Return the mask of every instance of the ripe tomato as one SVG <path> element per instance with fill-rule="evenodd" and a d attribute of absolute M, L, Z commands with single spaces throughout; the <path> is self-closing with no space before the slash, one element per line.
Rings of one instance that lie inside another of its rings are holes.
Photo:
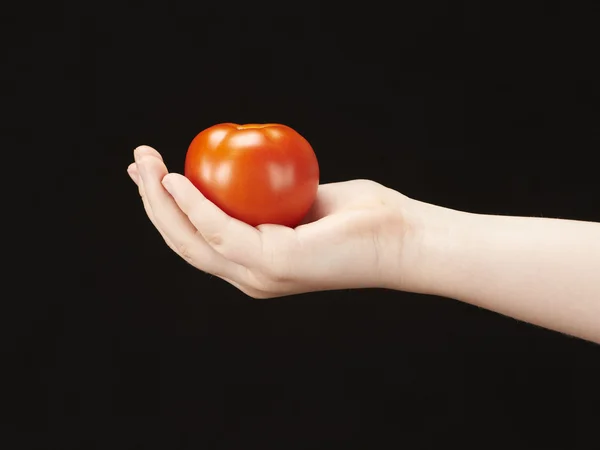
<path fill-rule="evenodd" d="M 317 158 L 309 142 L 293 129 L 282 124 L 251 124 L 241 125 L 230 123 L 223 123 L 211 127 L 199 133 L 190 144 L 185 161 L 185 176 L 209 199 L 229 215 L 253 226 L 264 224 L 276 224 L 293 227 L 299 224 L 314 202 L 319 184 L 319 168 Z"/>

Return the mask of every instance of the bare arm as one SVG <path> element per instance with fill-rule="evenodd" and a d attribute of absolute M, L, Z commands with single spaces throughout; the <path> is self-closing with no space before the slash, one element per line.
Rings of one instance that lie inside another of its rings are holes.
<path fill-rule="evenodd" d="M 136 162 L 128 168 L 129 175 L 138 186 L 147 215 L 171 248 L 194 267 L 217 276 L 254 298 L 272 298 L 300 293 L 337 289 L 380 287 L 439 295 L 463 301 L 548 328 L 600 343 L 600 224 L 562 220 L 481 215 L 456 211 L 416 201 L 372 181 L 359 180 L 321 185 L 314 205 L 306 224 L 293 229 L 268 225 L 255 228 L 231 218 L 209 201 L 183 175 L 169 174 L 160 155 L 151 147 L 141 146 L 135 152 Z"/>
<path fill-rule="evenodd" d="M 420 261 L 424 267 L 413 290 L 456 299 L 554 330 L 600 343 L 600 223 L 552 219 L 483 215 L 460 212 L 417 202 L 415 206 L 417 229 L 418 256 L 415 260 Z"/>

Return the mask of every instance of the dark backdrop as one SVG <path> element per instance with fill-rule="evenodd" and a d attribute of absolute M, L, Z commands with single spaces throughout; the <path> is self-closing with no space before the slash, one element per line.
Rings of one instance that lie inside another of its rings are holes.
<path fill-rule="evenodd" d="M 138 3 L 39 6 L 8 51 L 15 74 L 11 81 L 12 115 L 29 125 L 13 130 L 23 148 L 16 163 L 33 165 L 41 173 L 28 197 L 35 213 L 37 253 L 20 252 L 24 262 L 39 271 L 33 282 L 22 281 L 10 350 L 25 368 L 16 381 L 18 396 L 5 422 L 18 432 L 23 448 L 90 449 L 229 449 L 434 448 L 460 444 L 463 448 L 562 449 L 591 448 L 598 438 L 600 354 L 599 347 L 447 299 L 376 290 L 338 291 L 258 301 L 187 265 L 168 249 L 145 216 L 138 194 L 125 172 L 135 147 L 144 143 L 159 149 L 172 171 L 181 171 L 188 143 L 200 130 L 219 122 L 280 122 L 294 127 L 312 143 L 321 164 L 322 183 L 367 177 L 421 200 L 472 212 L 600 220 L 598 167 L 595 160 L 599 146 L 599 72 L 594 70 L 594 30 L 597 26 L 597 5 L 524 2 L 516 9 L 473 2 L 424 1 L 375 5 L 370 2 L 315 5 L 308 3 L 168 3 L 159 7 Z"/>

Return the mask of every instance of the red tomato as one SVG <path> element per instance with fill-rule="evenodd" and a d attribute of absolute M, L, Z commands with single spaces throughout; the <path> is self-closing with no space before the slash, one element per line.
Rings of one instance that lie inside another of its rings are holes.
<path fill-rule="evenodd" d="M 213 126 L 199 133 L 190 144 L 185 161 L 185 176 L 209 199 L 229 215 L 253 226 L 264 224 L 276 224 L 293 227 L 299 224 L 314 202 L 319 184 L 319 168 L 317 158 L 309 142 L 289 126 L 277 124 L 241 124 L 225 123 Z"/>

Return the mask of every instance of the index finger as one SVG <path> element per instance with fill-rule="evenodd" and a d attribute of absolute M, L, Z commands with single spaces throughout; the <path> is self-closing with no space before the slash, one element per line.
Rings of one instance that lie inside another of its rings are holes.
<path fill-rule="evenodd" d="M 228 215 L 209 200 L 184 176 L 172 173 L 165 176 L 162 181 L 164 187 L 171 195 L 179 207 L 188 217 L 190 221 L 209 244 L 217 251 L 229 260 L 249 268 L 258 266 L 262 257 L 262 240 L 260 231 L 253 227 Z"/>

